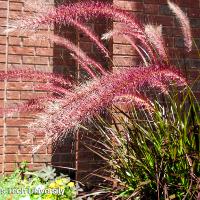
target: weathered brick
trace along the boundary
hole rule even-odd
[[[33,157],[33,161],[37,163],[50,163],[51,161],[51,155],[46,154],[48,155],[39,154],[35,154]]]
[[[37,171],[42,169],[47,166],[46,165],[45,163],[30,163],[28,166],[29,170],[34,171],[36,171],[37,169]]]

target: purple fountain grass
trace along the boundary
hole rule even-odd
[[[132,95],[128,94],[123,95],[115,97],[112,102],[115,105],[120,107],[123,106],[127,107],[128,105],[128,109],[132,107],[134,105],[139,108],[144,108],[150,112],[153,112],[154,110],[153,105],[149,99],[145,96],[140,94],[141,93],[136,93]]]
[[[85,66],[91,66],[92,66],[97,69],[98,69],[101,74],[104,74],[105,72],[105,71],[101,65],[97,62],[88,56],[87,56],[85,52],[80,49],[79,47],[74,44],[69,40],[65,38],[61,37],[57,35],[49,34],[46,36],[47,35],[42,35],[38,34],[37,37],[43,37],[47,38],[51,41],[59,45],[64,47],[74,54],[76,55],[72,57],[76,58],[74,59],[79,59],[76,61],[80,62],[81,62],[81,60],[84,60],[85,65],[84,64],[83,69],[90,73],[91,76],[91,70],[88,69],[90,68]],[[78,60],[80,59],[80,61]]]
[[[48,92],[52,92],[62,96],[63,95],[68,95],[70,92],[68,88],[61,87],[57,86],[54,84],[46,83],[48,84],[38,84],[33,87],[33,90],[42,90]]]
[[[125,35],[124,37],[131,45],[138,53],[139,55],[142,59],[146,67],[147,65],[148,67],[148,61],[147,60],[140,50],[135,43],[133,39],[129,36]]]
[[[13,31],[19,28],[23,29],[27,29],[32,30],[32,29],[36,30],[39,25],[48,24],[48,25],[52,25],[54,24],[53,17],[54,16],[60,17],[57,15],[60,9],[59,10],[59,6],[57,9],[52,9],[54,8],[49,9],[47,8],[44,13],[43,8],[40,13],[40,7],[38,10],[38,15],[34,17],[28,17],[25,21],[23,17],[22,19],[10,24],[10,30],[8,27],[8,31]],[[55,19],[55,22],[57,22],[57,24],[68,24],[73,26],[84,33],[88,37],[94,42],[100,50],[106,57],[109,57],[109,52],[100,40],[99,38],[91,29],[80,22],[75,18],[71,17],[69,13],[65,16],[65,20],[63,21],[64,20],[59,21],[58,19]],[[70,12],[71,5],[68,5],[66,9],[67,12],[67,10]],[[61,8],[61,10],[61,16],[63,13]],[[49,21],[47,20],[49,17]]]
[[[82,2],[71,4],[65,5],[61,5],[54,9],[50,9],[49,12],[42,13],[35,16],[24,19],[24,18],[15,23],[10,24],[11,28],[10,30],[12,31],[16,29],[25,29],[31,30],[31,29],[35,30],[41,25],[54,25],[54,23],[59,24],[67,24],[75,26],[79,30],[86,34],[99,48],[108,58],[109,54],[107,50],[101,42],[96,34],[92,32],[89,28],[81,23],[83,19],[87,20],[101,16],[107,19],[109,18],[113,20],[117,20],[124,23],[129,26],[132,32],[138,33],[134,35],[140,37],[144,36],[144,27],[138,23],[136,19],[133,16],[122,10],[117,8],[110,4],[103,3],[97,2],[89,1],[87,2]]]
[[[180,7],[173,3],[169,1],[168,2],[169,7],[176,16],[179,21],[181,25],[182,33],[183,31],[185,45],[187,48],[187,49],[189,53],[192,49],[192,35],[191,31],[190,24],[189,20],[185,13],[182,11]]]
[[[151,48],[151,47],[148,43],[148,41],[145,35],[141,35],[132,31],[132,30],[126,28],[121,28],[119,29],[115,29],[104,34],[103,33],[102,39],[107,40],[114,36],[115,35],[119,35],[124,37],[138,53],[141,57],[145,64],[146,66],[147,64],[147,60],[143,54],[137,46],[134,41],[134,39],[138,39],[142,44],[144,46],[145,52],[143,51],[148,59],[151,63],[155,63],[158,64],[158,60]]]
[[[71,24],[70,20],[80,20],[80,21],[92,19],[99,17],[104,17],[122,22],[128,25],[136,31],[142,35],[143,35],[143,31],[142,27],[136,20],[133,15],[130,14],[125,11],[122,10],[117,8],[110,4],[106,3],[96,2],[92,1],[89,1],[85,2],[81,2],[70,4],[66,4],[68,5],[63,4],[52,10],[44,14],[37,15],[31,18],[26,19],[22,19],[15,24],[14,28],[29,29],[37,29],[38,26],[46,24],[51,25],[55,24],[53,23],[60,24]]]
[[[148,38],[150,42],[155,48],[157,52],[161,57],[161,60],[163,60],[167,62],[168,62],[168,57],[165,49],[164,40],[162,36],[162,26],[160,25],[161,26],[156,26],[148,24],[146,25],[145,26],[145,33],[147,34],[147,38]]]
[[[54,109],[55,112],[50,113],[45,109],[44,115],[40,115],[37,120],[35,120],[31,127],[32,131],[37,132],[37,131],[41,132],[55,134],[57,138],[59,134],[61,136],[65,133],[73,130],[74,129],[76,130],[80,124],[86,121],[94,116],[100,112],[106,107],[111,105],[116,99],[121,97],[125,95],[130,95],[137,106],[144,107],[149,110],[151,105],[148,99],[141,96],[143,95],[135,92],[138,91],[144,86],[150,85],[150,87],[159,88],[163,91],[163,86],[171,81],[176,81],[180,85],[185,85],[186,83],[185,79],[178,73],[180,72],[170,69],[157,66],[153,66],[151,67],[142,67],[127,69],[122,69],[117,71],[110,74],[105,75],[98,79],[89,81],[81,86],[77,86],[72,93],[61,100],[57,103],[59,104],[58,109]],[[157,85],[158,82],[163,85]]]
[[[109,53],[99,39],[91,29],[82,23],[94,18],[101,17],[118,21],[124,24],[120,29],[116,29],[103,36],[110,37],[116,34],[124,36],[132,46],[138,52],[146,66],[147,67],[131,67],[124,69],[118,69],[111,73],[106,71],[100,64],[91,58],[82,50],[66,38],[55,35],[36,35],[40,38],[44,37],[51,40],[51,41],[68,49],[73,57],[88,74],[91,77],[78,85],[73,83],[61,76],[40,72],[25,70],[20,70],[4,72],[0,72],[0,80],[14,78],[19,78],[44,82],[44,85],[39,84],[34,87],[35,90],[44,90],[49,93],[45,96],[38,97],[21,104],[5,109],[3,113],[24,112],[39,112],[36,119],[30,125],[30,129],[35,133],[40,132],[44,133],[48,141],[65,137],[66,133],[77,129],[80,125],[98,114],[107,107],[115,103],[128,104],[133,103],[140,108],[144,108],[152,112],[153,108],[150,100],[144,94],[143,90],[150,87],[156,89],[165,94],[169,91],[169,84],[174,83],[182,87],[187,84],[185,79],[181,73],[173,67],[165,66],[167,57],[165,50],[164,43],[160,30],[156,29],[151,26],[146,27],[146,34],[144,26],[140,25],[134,17],[130,13],[121,10],[109,4],[90,1],[66,5],[61,5],[54,9],[50,9],[35,16],[20,20],[13,28],[18,29],[36,29],[41,25],[65,24],[72,25],[87,35],[99,48],[104,53],[105,57],[109,57]],[[188,48],[190,48],[188,32],[184,29],[185,42],[187,43]],[[180,17],[182,24],[187,23],[181,12],[178,9]],[[155,47],[160,57],[156,56]]]
[[[84,61],[84,60],[81,59],[76,56],[77,55],[71,54],[72,57],[76,60],[77,60],[78,64],[80,64],[80,65],[92,78],[96,78],[97,76],[96,75]]]
[[[12,116],[15,113],[24,113],[31,112],[36,113],[44,111],[45,107],[44,105],[48,102],[58,101],[59,99],[59,97],[50,95],[43,95],[29,100],[25,102],[16,104],[8,107],[6,108],[1,108],[0,111],[0,115],[5,114],[8,116]]]
[[[93,41],[97,46],[106,57],[109,57],[109,52],[106,48],[102,43],[96,34],[88,27],[82,24],[76,20],[72,20],[71,18],[70,23],[73,25],[84,33],[86,33],[84,34],[92,40],[90,41]]]

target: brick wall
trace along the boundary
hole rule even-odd
[[[53,71],[53,50],[52,45],[48,42],[39,40],[35,41],[28,38],[28,34],[16,32],[8,34],[3,32],[9,20],[15,19],[22,13],[25,15],[32,11],[24,6],[24,2],[20,0],[1,0],[0,3],[0,70],[6,71],[11,69],[24,68],[35,69],[43,71]],[[27,123],[31,121],[34,116],[25,114],[17,114],[11,117],[1,116],[4,118],[0,118],[0,171],[3,172],[8,173],[14,170],[18,163],[27,160],[30,164],[30,168],[35,169],[40,168],[51,161],[51,148],[49,147],[42,148],[37,154],[33,155],[30,153],[31,145],[43,140],[43,137],[39,135],[33,140],[27,142],[28,137],[27,132]],[[19,79],[13,79],[5,82],[0,82],[0,106],[5,107],[13,103],[18,103],[37,96],[42,95],[46,92],[42,91],[34,91],[32,87],[37,82],[23,82]],[[41,32],[50,32],[50,30],[42,29]],[[30,145],[24,145],[23,142],[24,142]]]
[[[45,164],[50,163],[65,171],[68,167],[77,169],[76,178],[80,180],[87,174],[102,164],[97,157],[84,147],[83,142],[88,140],[82,138],[81,133],[74,136],[69,136],[64,143],[59,145],[53,152],[51,147],[45,147],[37,154],[31,155],[22,143],[26,139],[27,133],[26,122],[30,121],[33,116],[27,115],[17,115],[12,118],[0,118],[0,167],[2,172],[11,172],[19,161],[26,160],[31,163],[31,168],[39,168]],[[54,46],[46,41],[35,41],[28,39],[26,34],[20,33],[14,33],[7,35],[2,32],[5,28],[7,20],[15,17],[22,12],[28,12],[26,9],[22,0],[0,0],[0,70],[6,70],[25,66],[34,69],[48,71],[54,71],[62,73],[72,73],[75,78],[80,78],[81,75],[78,70],[78,65],[69,57],[67,51],[58,46]],[[163,31],[171,58],[174,63],[181,63],[184,70],[187,70],[187,74],[190,79],[194,79],[197,75],[199,71],[199,66],[200,62],[198,57],[197,52],[194,48],[188,59],[184,60],[182,52],[183,48],[182,34],[174,16],[170,12],[166,4],[167,0],[136,0],[132,1],[114,0],[114,4],[135,14],[143,22],[148,23],[163,24]],[[23,82],[20,80],[9,80],[9,82],[0,82],[0,106],[2,107],[8,104],[25,100],[33,96],[43,94],[32,90],[33,82]],[[115,36],[113,40],[113,59],[116,66],[128,66],[137,64],[141,62],[136,53],[122,37]],[[194,39],[198,47],[200,47],[199,30],[200,32],[200,4],[199,0],[180,0],[175,2],[179,4],[188,14],[190,18],[193,30]],[[93,44],[82,34],[70,28],[62,27],[59,32],[55,29],[55,33],[66,36],[76,43],[93,57],[98,58],[98,54]],[[100,21],[95,24],[91,23],[87,24],[92,27],[101,35],[107,28],[107,24]],[[196,95],[200,94],[199,84],[195,84]],[[37,136],[36,141],[31,141],[34,143],[44,138]],[[42,28],[42,32],[51,31]],[[114,27],[119,25],[116,21]],[[72,170],[67,170],[71,173],[75,172]]]

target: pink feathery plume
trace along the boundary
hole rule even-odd
[[[158,63],[157,60],[157,58],[154,54],[152,50],[147,42],[147,41],[144,35],[143,36],[132,31],[133,30],[125,29],[121,29],[109,31],[108,33],[103,34],[102,39],[108,40],[109,39],[115,35],[122,35],[131,45],[138,53],[141,57],[145,64],[146,65],[147,65],[147,61],[146,59],[140,50],[135,43],[132,38],[137,39],[141,42],[145,49],[145,54],[149,59],[154,61],[154,63]]]
[[[49,132],[62,135],[62,134],[77,128],[81,123],[86,121],[97,114],[104,108],[112,104],[115,98],[115,97],[122,96],[128,94],[134,96],[139,89],[146,85],[150,87],[153,81],[156,80],[160,83],[165,82],[176,81],[180,85],[185,85],[186,83],[185,79],[177,71],[170,69],[172,68],[167,69],[162,67],[156,66],[151,67],[123,69],[117,71],[112,74],[105,75],[98,79],[90,81],[83,85],[77,86],[71,95],[69,95],[67,99],[63,99],[62,104],[59,108],[56,113],[51,114],[46,111],[42,114],[42,119],[39,117],[31,126],[33,131],[39,131],[47,133]],[[143,106],[145,102],[142,103],[136,96],[135,100]],[[160,87],[155,84],[156,88]],[[146,105],[150,102],[146,101]]]
[[[93,41],[101,51],[102,52],[104,53],[106,57],[109,57],[109,52],[106,48],[102,43],[96,34],[88,27],[82,24],[76,20],[72,20],[71,18],[70,23],[75,27],[79,30],[80,30],[84,33],[86,33],[84,34],[92,40],[90,41]]]
[[[160,26],[154,26],[149,24],[145,26],[145,32],[147,35],[147,37],[150,42],[155,48],[157,52],[161,57],[161,59],[167,62],[168,58],[165,48],[164,40],[162,36],[162,28],[161,24]]]
[[[135,93],[134,95],[127,94],[119,96],[118,96],[114,98],[112,103],[117,106],[119,105],[120,106],[130,106],[134,105],[139,108],[143,108],[149,111],[153,111],[154,110],[151,102],[148,98],[143,95]]]
[[[180,7],[173,3],[168,0],[168,3],[169,7],[176,16],[179,21],[179,22],[181,25],[182,33],[183,31],[185,45],[187,48],[187,49],[189,53],[192,49],[192,35],[191,31],[190,24],[189,20],[185,13],[180,9]]]
[[[138,53],[142,59],[146,67],[147,65],[148,67],[148,63],[146,59],[135,43],[133,40],[134,39],[130,39],[132,38],[130,37],[126,35],[124,36],[126,39],[131,45]]]
[[[79,58],[84,61],[87,66],[92,66],[97,69],[103,74],[105,73],[105,71],[101,65],[91,58],[85,54],[86,53],[70,41],[68,39],[61,37],[57,35],[49,34],[47,36],[38,34],[37,37],[43,37],[47,38],[53,42],[66,48],[75,54],[74,58]],[[86,70],[87,70],[87,68],[83,68]],[[87,72],[90,73],[90,71]]]
[[[62,96],[64,95],[68,95],[70,94],[70,90],[69,89],[57,86],[55,84],[45,83],[47,84],[42,84],[36,85],[32,88],[35,90],[40,90],[48,92],[53,92]]]
[[[147,49],[147,53],[150,49],[146,42],[144,31],[144,27],[139,24],[136,19],[132,15],[127,12],[117,8],[110,4],[90,1],[88,2],[82,2],[71,4],[65,5],[61,5],[45,14],[26,19],[26,20],[22,19],[22,21],[16,25],[16,28],[35,29],[40,25],[46,24],[49,25],[56,23],[59,24],[73,24],[77,28],[85,33],[89,36],[91,40],[95,42],[103,52],[107,54],[109,52],[105,52],[105,48],[102,45],[97,37],[96,38],[89,29],[80,23],[80,21],[86,20],[86,21],[92,18],[103,17],[119,21],[125,24],[127,29],[129,27],[133,36],[140,39]]]
[[[86,1],[88,2],[81,2],[65,5],[61,5],[54,9],[46,13],[34,16],[34,17],[26,19],[23,19],[17,22],[16,23],[13,27],[15,29],[37,29],[38,26],[43,25],[54,25],[54,23],[59,24],[70,24],[71,26],[71,19],[73,22],[79,30],[80,29],[82,28],[74,22],[76,22],[75,20],[81,21],[86,20],[86,21],[91,19],[92,18],[103,17],[115,20],[124,23],[131,28],[131,29],[139,34],[143,35],[143,28],[132,15],[127,12],[113,6],[113,5],[105,3],[90,1]],[[81,30],[84,31],[84,29]]]
[[[77,62],[81,65],[84,70],[85,68],[85,70],[91,77],[96,78],[97,77],[88,66],[88,65],[77,56],[73,54],[70,55],[73,57],[76,61],[77,59]]]
[[[38,4],[33,4],[34,8],[38,13],[38,16],[34,17],[33,16],[29,16],[26,20],[22,19],[12,24],[9,25],[13,28],[11,28],[10,31],[13,31],[18,28],[31,29],[37,29],[35,28],[42,24],[42,21],[38,18],[44,18],[41,16],[46,15],[48,15],[52,13],[57,12],[56,10],[52,8],[52,6],[48,8],[48,7],[45,8],[44,2],[40,2],[41,4],[40,6],[39,4],[37,9],[37,5]],[[79,30],[83,32],[89,38],[94,42],[101,52],[105,54],[106,57],[109,57],[109,52],[103,44],[95,33],[88,27],[83,24],[75,18],[74,19],[69,15],[67,16],[65,16],[65,21],[63,22],[58,22],[58,24],[63,24],[63,23],[74,26],[75,27]],[[34,26],[26,26],[27,24],[31,25],[31,22],[33,22]],[[51,25],[53,25],[52,21],[51,23],[50,21]],[[24,24],[24,25],[22,24],[23,22]],[[38,21],[38,25],[37,23]]]
[[[40,81],[44,82],[48,82],[61,85],[67,88],[73,87],[72,86],[71,82],[63,77],[63,76],[56,74],[45,72],[36,71],[27,69],[22,70],[22,69],[20,70],[11,70],[7,72],[1,71],[0,74],[0,80],[10,79],[15,78],[21,78],[32,81],[34,80],[40,82]]]
[[[23,113],[32,112],[36,112],[36,113],[44,111],[45,106],[45,103],[49,102],[58,101],[59,99],[58,97],[50,95],[44,95],[42,96],[36,97],[27,101],[22,103],[16,104],[7,108],[1,108],[0,110],[0,114],[4,114],[11,115],[15,113]]]

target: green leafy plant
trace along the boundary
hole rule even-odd
[[[113,108],[109,115],[109,121],[102,117],[98,117],[92,122],[100,132],[102,137],[98,142],[101,147],[87,146],[106,160],[111,170],[110,174],[114,182],[118,184],[113,193],[120,199],[197,199],[199,196],[198,190],[200,185],[200,120],[200,105],[189,88],[186,92],[179,93],[174,91],[168,96],[163,98],[161,104],[159,99],[153,101],[154,112],[151,113],[141,109],[139,110],[133,107],[130,111],[126,112],[121,108],[114,108],[117,114],[113,114]]]
[[[55,170],[49,166],[45,168],[38,171],[32,172],[28,171],[27,164],[23,162],[20,167],[13,172],[10,176],[1,177],[0,182],[0,200],[6,200],[4,199],[15,200],[73,200],[77,197],[79,192],[82,191],[78,184],[79,183],[72,182],[69,177],[64,175],[56,176]]]

